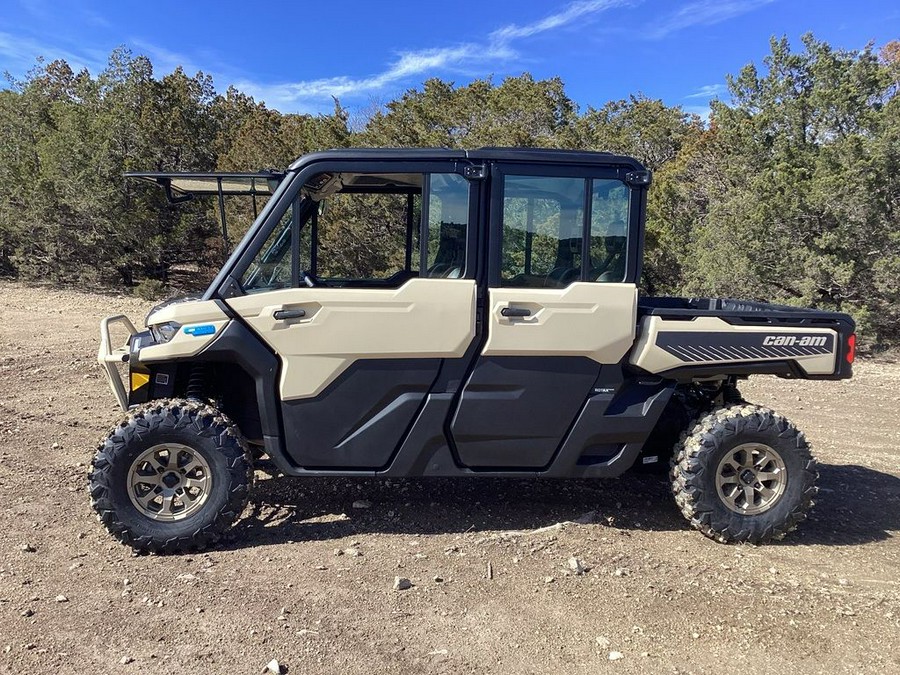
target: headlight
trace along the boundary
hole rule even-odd
[[[173,338],[181,327],[181,324],[174,322],[166,322],[150,326],[150,331],[155,341],[160,344],[166,343]]]

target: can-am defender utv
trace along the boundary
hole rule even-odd
[[[99,447],[89,477],[92,504],[110,533],[137,549],[172,553],[210,546],[238,518],[248,498],[254,456],[266,455],[287,476],[612,477],[636,465],[671,462],[672,488],[679,508],[695,528],[722,542],[759,542],[783,536],[803,520],[815,497],[816,465],[803,434],[776,412],[742,401],[736,382],[756,373],[810,379],[850,378],[855,346],[854,323],[848,315],[745,301],[643,297],[638,293],[649,172],[633,159],[604,153],[490,148],[475,150],[340,150],[305,155],[281,174],[260,176],[273,194],[202,298],[168,302],[152,310],[140,332],[122,315],[102,321],[99,359],[126,417]],[[125,347],[112,350],[108,327],[118,321],[131,333]],[[168,176],[154,179],[169,191],[191,193],[191,180]],[[115,367],[126,360],[129,380],[124,385]]]

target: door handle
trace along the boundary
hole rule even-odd
[[[286,320],[306,317],[306,311],[303,309],[281,309],[273,311],[273,318],[277,320]]]
[[[501,315],[505,317],[527,317],[531,315],[531,311],[525,308],[509,307],[505,307],[501,309]]]

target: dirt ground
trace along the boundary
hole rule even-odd
[[[900,672],[900,365],[887,360],[858,362],[853,381],[807,383],[757,377],[743,387],[746,399],[781,410],[806,432],[821,462],[820,495],[811,519],[782,543],[760,547],[718,545],[687,526],[660,477],[635,475],[604,482],[288,479],[260,474],[248,508],[229,541],[209,553],[186,556],[135,556],[104,532],[89,507],[85,476],[96,442],[121,416],[95,362],[98,319],[120,311],[140,322],[151,304],[128,297],[85,294],[0,283],[0,608],[0,673],[258,673],[274,658],[292,673],[765,673]],[[581,576],[568,573],[566,561],[574,555],[591,569]],[[409,591],[391,589],[396,575],[412,580]],[[586,522],[533,533],[528,531],[578,519]],[[352,508],[355,500],[370,500],[368,509]]]

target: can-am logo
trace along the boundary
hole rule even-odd
[[[788,335],[769,335],[764,338],[763,343],[764,346],[809,346],[818,347],[825,346],[827,342],[827,336],[809,336],[799,337]]]

